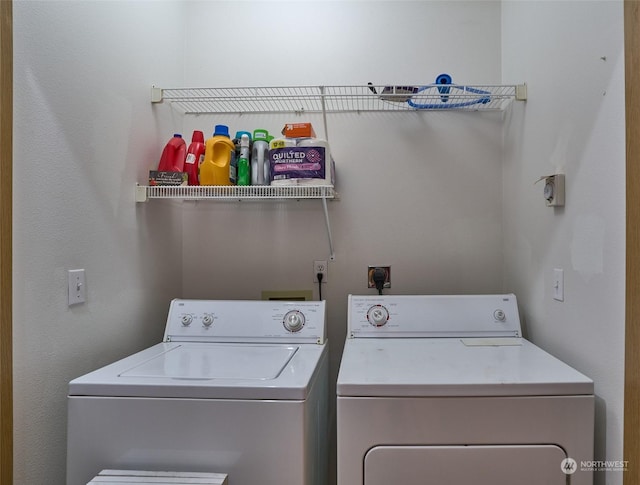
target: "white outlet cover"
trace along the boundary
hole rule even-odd
[[[328,270],[327,261],[321,260],[314,261],[313,280],[314,283],[318,283],[317,273],[323,273],[323,278],[322,282],[327,284],[328,280]]]

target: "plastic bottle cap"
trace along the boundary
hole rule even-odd
[[[258,129],[254,130],[253,135],[254,140],[264,140],[266,141],[269,135],[268,131],[263,129]]]
[[[235,137],[237,139],[241,139],[242,135],[246,134],[250,140],[252,139],[252,135],[250,132],[244,131],[237,131]]]
[[[213,136],[224,136],[229,137],[229,130],[227,125],[215,125]]]
[[[204,143],[204,135],[202,131],[195,130],[193,133],[192,138],[192,142],[200,143]]]
[[[242,147],[249,147],[249,136],[247,133],[243,133],[241,136],[241,140],[240,145]]]
[[[178,133],[175,133],[173,136],[175,137],[182,138],[182,135]]]

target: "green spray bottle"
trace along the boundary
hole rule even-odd
[[[250,185],[250,170],[249,155],[250,157],[249,136],[246,134],[242,134],[240,142],[240,151],[239,158],[237,164],[237,186],[246,186]]]

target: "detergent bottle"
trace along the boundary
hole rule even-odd
[[[158,167],[158,171],[173,172],[184,172],[184,165],[186,157],[186,144],[181,134],[174,134],[174,136],[168,141],[163,150]]]
[[[206,140],[204,161],[200,167],[200,185],[231,185],[230,174],[230,165],[232,157],[232,153],[235,147],[229,136],[228,126],[224,125],[216,125],[212,137]]]
[[[253,148],[251,156],[251,185],[269,185],[270,179],[269,150],[269,144],[268,140],[269,136],[268,131],[263,129],[256,129],[253,133]]]
[[[185,163],[185,171],[188,175],[188,185],[199,185],[199,167],[204,159],[205,148],[203,131],[195,131],[193,133],[191,143],[188,148]]]

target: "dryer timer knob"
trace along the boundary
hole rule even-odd
[[[292,332],[296,332],[300,331],[303,327],[305,323],[305,318],[304,314],[297,310],[293,310],[286,313],[283,320],[283,324],[286,330]]]
[[[389,314],[388,309],[381,305],[374,305],[368,310],[367,314],[367,318],[370,324],[376,327],[380,327],[386,324],[389,318]]]

